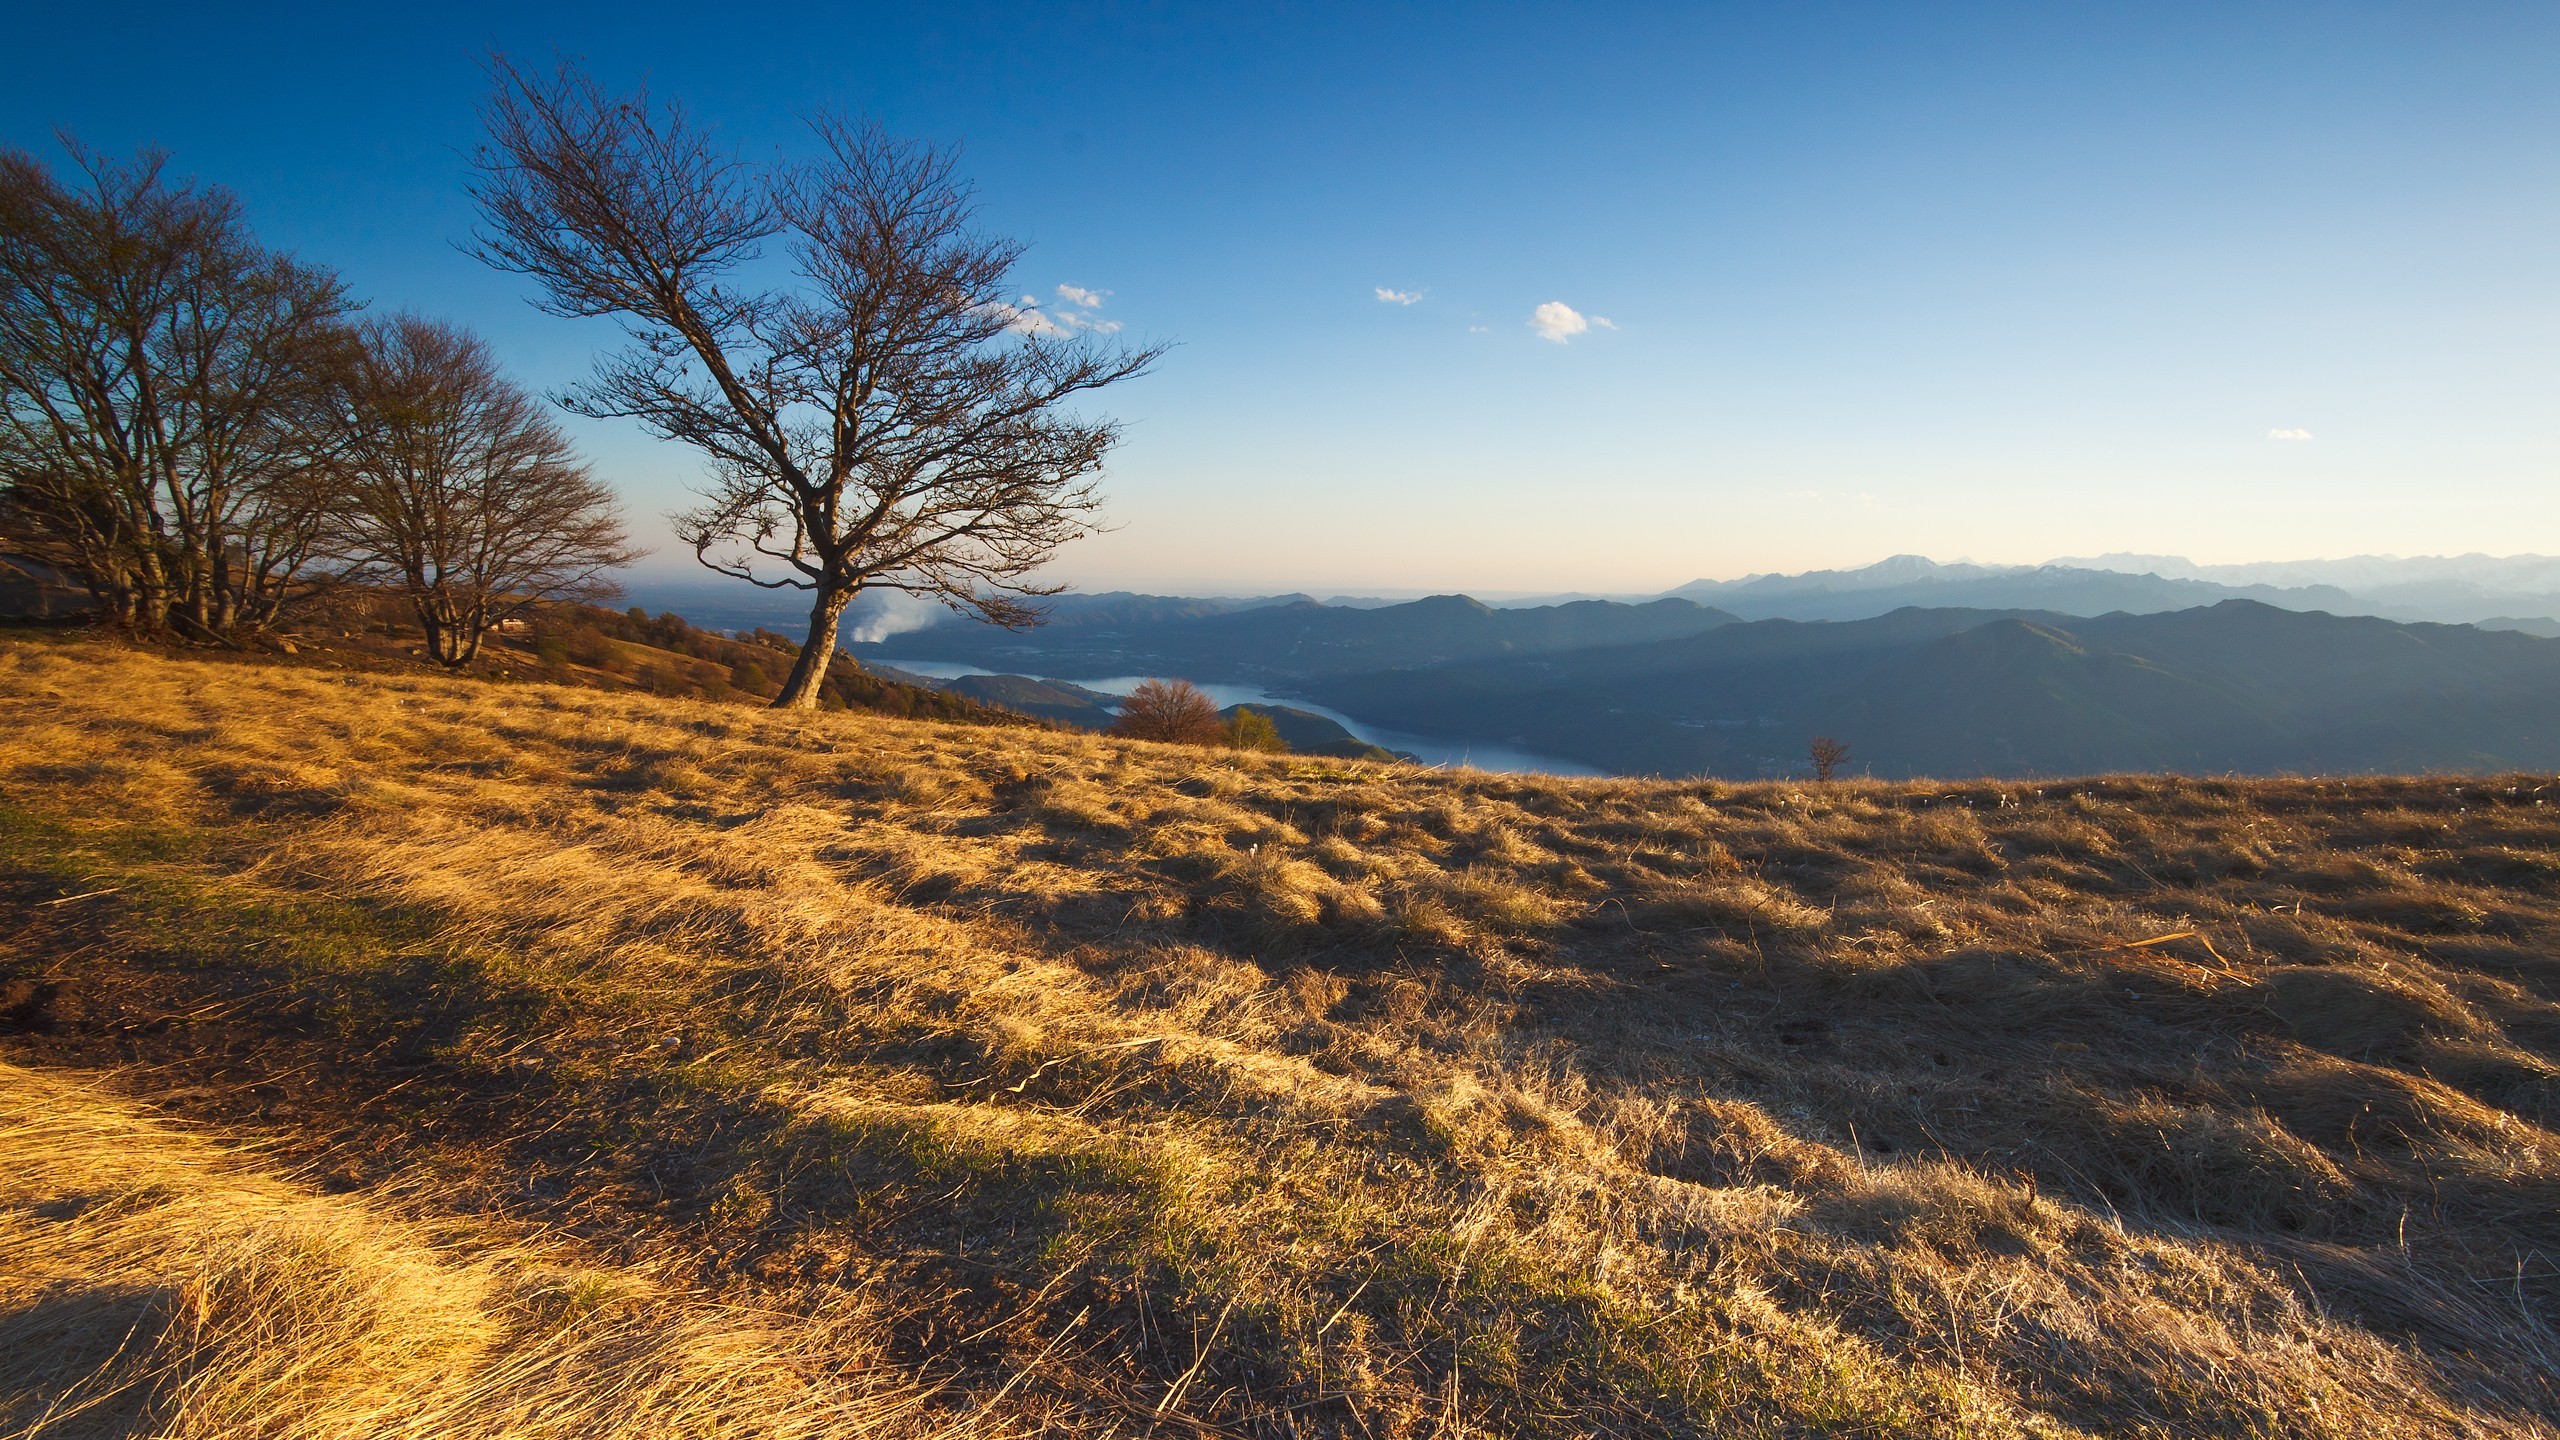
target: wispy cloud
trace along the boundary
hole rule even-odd
[[[1606,317],[1587,316],[1561,301],[1548,301],[1537,306],[1528,323],[1539,337],[1558,344],[1568,343],[1574,336],[1588,333],[1594,326],[1612,330],[1618,328]]]
[[[1062,284],[1055,288],[1060,304],[1046,309],[1035,295],[1024,294],[1017,303],[1000,302],[989,308],[1004,319],[1008,331],[1038,337],[1063,337],[1083,330],[1104,335],[1122,330],[1122,322],[1101,318],[1096,312],[1113,292]]]
[[[2267,439],[2281,441],[2309,441],[2313,439],[2312,433],[2306,429],[2290,428],[2278,428],[2269,430]]]
[[[1419,290],[1406,291],[1382,286],[1375,288],[1375,295],[1378,301],[1402,306],[1411,306],[1423,298],[1423,292]]]
[[[997,301],[984,307],[984,312],[1001,318],[1005,329],[1014,333],[1042,337],[1058,337],[1070,333],[1068,328],[1060,324],[1039,308],[1036,297],[1023,295],[1019,304]]]

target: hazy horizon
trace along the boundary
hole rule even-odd
[[[1890,554],[1783,570],[1766,568],[1726,574],[1694,574],[1665,583],[1605,583],[1538,588],[1505,583],[1428,585],[1278,578],[1256,585],[1226,573],[1120,577],[1101,584],[1073,577],[1064,566],[1049,580],[1067,584],[1073,593],[1127,592],[1212,598],[1248,598],[1303,593],[1314,597],[1413,598],[1455,593],[1493,601],[1578,593],[1600,596],[1654,596],[1694,583],[1731,583],[1763,577],[1861,570],[1919,552],[1897,551]],[[2246,567],[2318,567],[2370,562],[2397,564],[2473,561],[2500,563],[2548,561],[2560,563],[2560,558],[2526,551],[2507,554],[2472,551],[2449,555],[2371,553],[2329,556],[2266,556],[2210,562],[2175,554],[2155,558],[2184,560],[2201,571]],[[754,587],[717,574],[683,556],[666,560],[654,555],[620,572],[632,584],[661,585],[690,581],[748,591]],[[2000,560],[1966,556],[1919,556],[1944,566],[1974,565],[1997,569],[2060,566],[2107,568],[2094,563],[2126,552],[2085,556],[2053,556],[2032,560]]]

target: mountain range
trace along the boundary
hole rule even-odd
[[[1854,622],[1764,621],[1723,626],[1683,639],[1581,652],[1325,679],[1309,685],[1315,699],[1381,725],[1483,736],[1628,773],[1758,776],[1800,772],[1811,738],[1823,734],[1851,745],[1851,769],[1880,776],[2051,775],[2136,770],[2215,774],[2465,772],[2560,768],[2560,642],[2519,633],[2303,613],[2237,600],[2178,612],[2081,618],[2049,613],[1915,608]]]
[[[2364,608],[2355,596],[2337,587],[2223,583],[2209,580],[2059,565],[1997,568],[1968,565],[1940,565],[1919,556],[1897,556],[1865,569],[1760,577],[1734,582],[1695,581],[1669,592],[1751,619],[1852,620],[1869,618],[1910,606],[1941,608],[2032,609],[2079,616],[2175,610],[2245,598],[2285,609],[2356,613]]]
[[[2041,608],[2081,616],[2180,609],[2227,599],[2249,599],[2288,609],[2451,623],[2501,622],[2500,628],[2525,628],[2560,617],[2560,559],[2532,555],[2435,557],[2358,556],[2342,560],[2199,565],[2177,556],[2118,553],[2035,565],[1944,564],[1907,554],[1856,569],[1695,581],[1670,591],[1753,618],[1862,619],[1908,605]]]
[[[1752,619],[1682,598],[1502,609],[1454,595],[1368,610],[1301,599],[1205,614],[1106,606],[1028,633],[942,626],[855,648],[876,663],[908,654],[1052,676],[1180,675],[1296,693],[1382,729],[1502,745],[1622,773],[1747,777],[1797,772],[1817,733],[1850,743],[1854,769],[1881,776],[2075,773],[2132,770],[2262,774],[2560,769],[2560,641],[2518,631],[2297,611],[2243,598],[2181,609],[2080,616],[2040,607],[1909,607],[1855,619]],[[995,692],[1036,683],[1013,677],[974,682],[999,704],[1071,698]],[[1892,596],[1916,582],[1964,587],[2020,578],[1961,574],[1943,581],[1880,583],[1866,593]]]
[[[1076,678],[1145,674],[1255,683],[1669,640],[1735,622],[1738,616],[1678,597],[1633,604],[1587,600],[1534,608],[1499,608],[1453,594],[1369,609],[1327,605],[1302,597],[1208,614],[1169,615],[1135,604],[1064,608],[1047,625],[1019,633],[978,624],[938,625],[851,647],[858,656],[895,662],[902,657],[968,662],[993,670]]]
[[[2201,566],[2182,557],[2121,552],[2036,565],[1985,565],[1900,554],[1865,567],[1690,582],[1666,592],[1502,597],[1486,602],[1493,609],[1549,609],[1590,600],[1634,605],[1658,598],[1686,599],[1745,619],[1862,620],[1908,606],[2040,610],[2085,617],[2121,611],[2150,614],[2245,598],[2285,609],[2546,632],[2560,630],[2560,558],[2533,555],[2430,557],[2355,556],[2344,559]],[[1050,598],[1048,628],[1111,627],[1307,604],[1334,610],[1391,609],[1411,599],[1350,595],[1166,596],[1117,591]],[[628,588],[648,608],[674,608],[706,626],[738,630],[766,626],[789,632],[806,622],[808,597],[796,591],[757,592],[722,582],[654,575],[632,577]],[[982,627],[937,605],[888,591],[862,595],[846,616],[845,637],[859,644],[928,628],[936,633],[933,647],[913,654],[946,654],[952,639]]]

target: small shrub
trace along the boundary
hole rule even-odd
[[[1211,699],[1189,681],[1149,679],[1140,683],[1125,702],[1109,733],[1124,737],[1182,744],[1215,745],[1227,742],[1229,731]]]
[[[596,668],[611,668],[616,661],[618,653],[612,640],[598,631],[582,627],[569,633],[564,640],[564,648],[568,659],[580,665]]]
[[[1829,736],[1816,736],[1810,742],[1808,754],[1816,779],[1822,781],[1832,780],[1849,755],[1850,747],[1845,743]]]
[[[1226,723],[1226,743],[1235,749],[1273,753],[1286,753],[1288,749],[1271,717],[1257,710],[1240,706]]]

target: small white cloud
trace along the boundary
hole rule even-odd
[[[1540,337],[1557,344],[1565,344],[1575,335],[1586,333],[1592,327],[1589,319],[1562,301],[1550,301],[1537,305],[1528,324]]]
[[[1038,337],[1063,337],[1082,331],[1108,335],[1124,328],[1119,321],[1102,319],[1090,313],[1113,292],[1089,290],[1069,285],[1059,285],[1058,293],[1072,308],[1043,309],[1037,297],[1023,294],[1018,305],[998,302],[988,307],[989,312],[1002,318],[1008,331]]]
[[[1035,307],[1003,307],[1011,313],[1006,315],[1006,328],[1016,333],[1038,336],[1062,336],[1070,333],[1068,328],[1054,320],[1045,312]]]
[[[1381,302],[1404,306],[1411,306],[1423,298],[1423,292],[1418,290],[1408,291],[1383,287],[1375,287],[1376,298]]]
[[[1489,326],[1479,325],[1469,325],[1469,333],[1481,334],[1489,332]]]
[[[1060,323],[1038,307],[1035,297],[1024,296],[1021,306],[998,301],[988,303],[980,312],[999,318],[1009,332],[1039,337],[1055,337],[1071,334],[1071,327]]]
[[[2313,439],[2312,433],[2306,429],[2290,428],[2278,428],[2269,430],[2267,439],[2281,441],[2309,441]]]
[[[1618,328],[1613,321],[1605,317],[1594,316],[1589,318],[1593,326],[1614,331]]]

